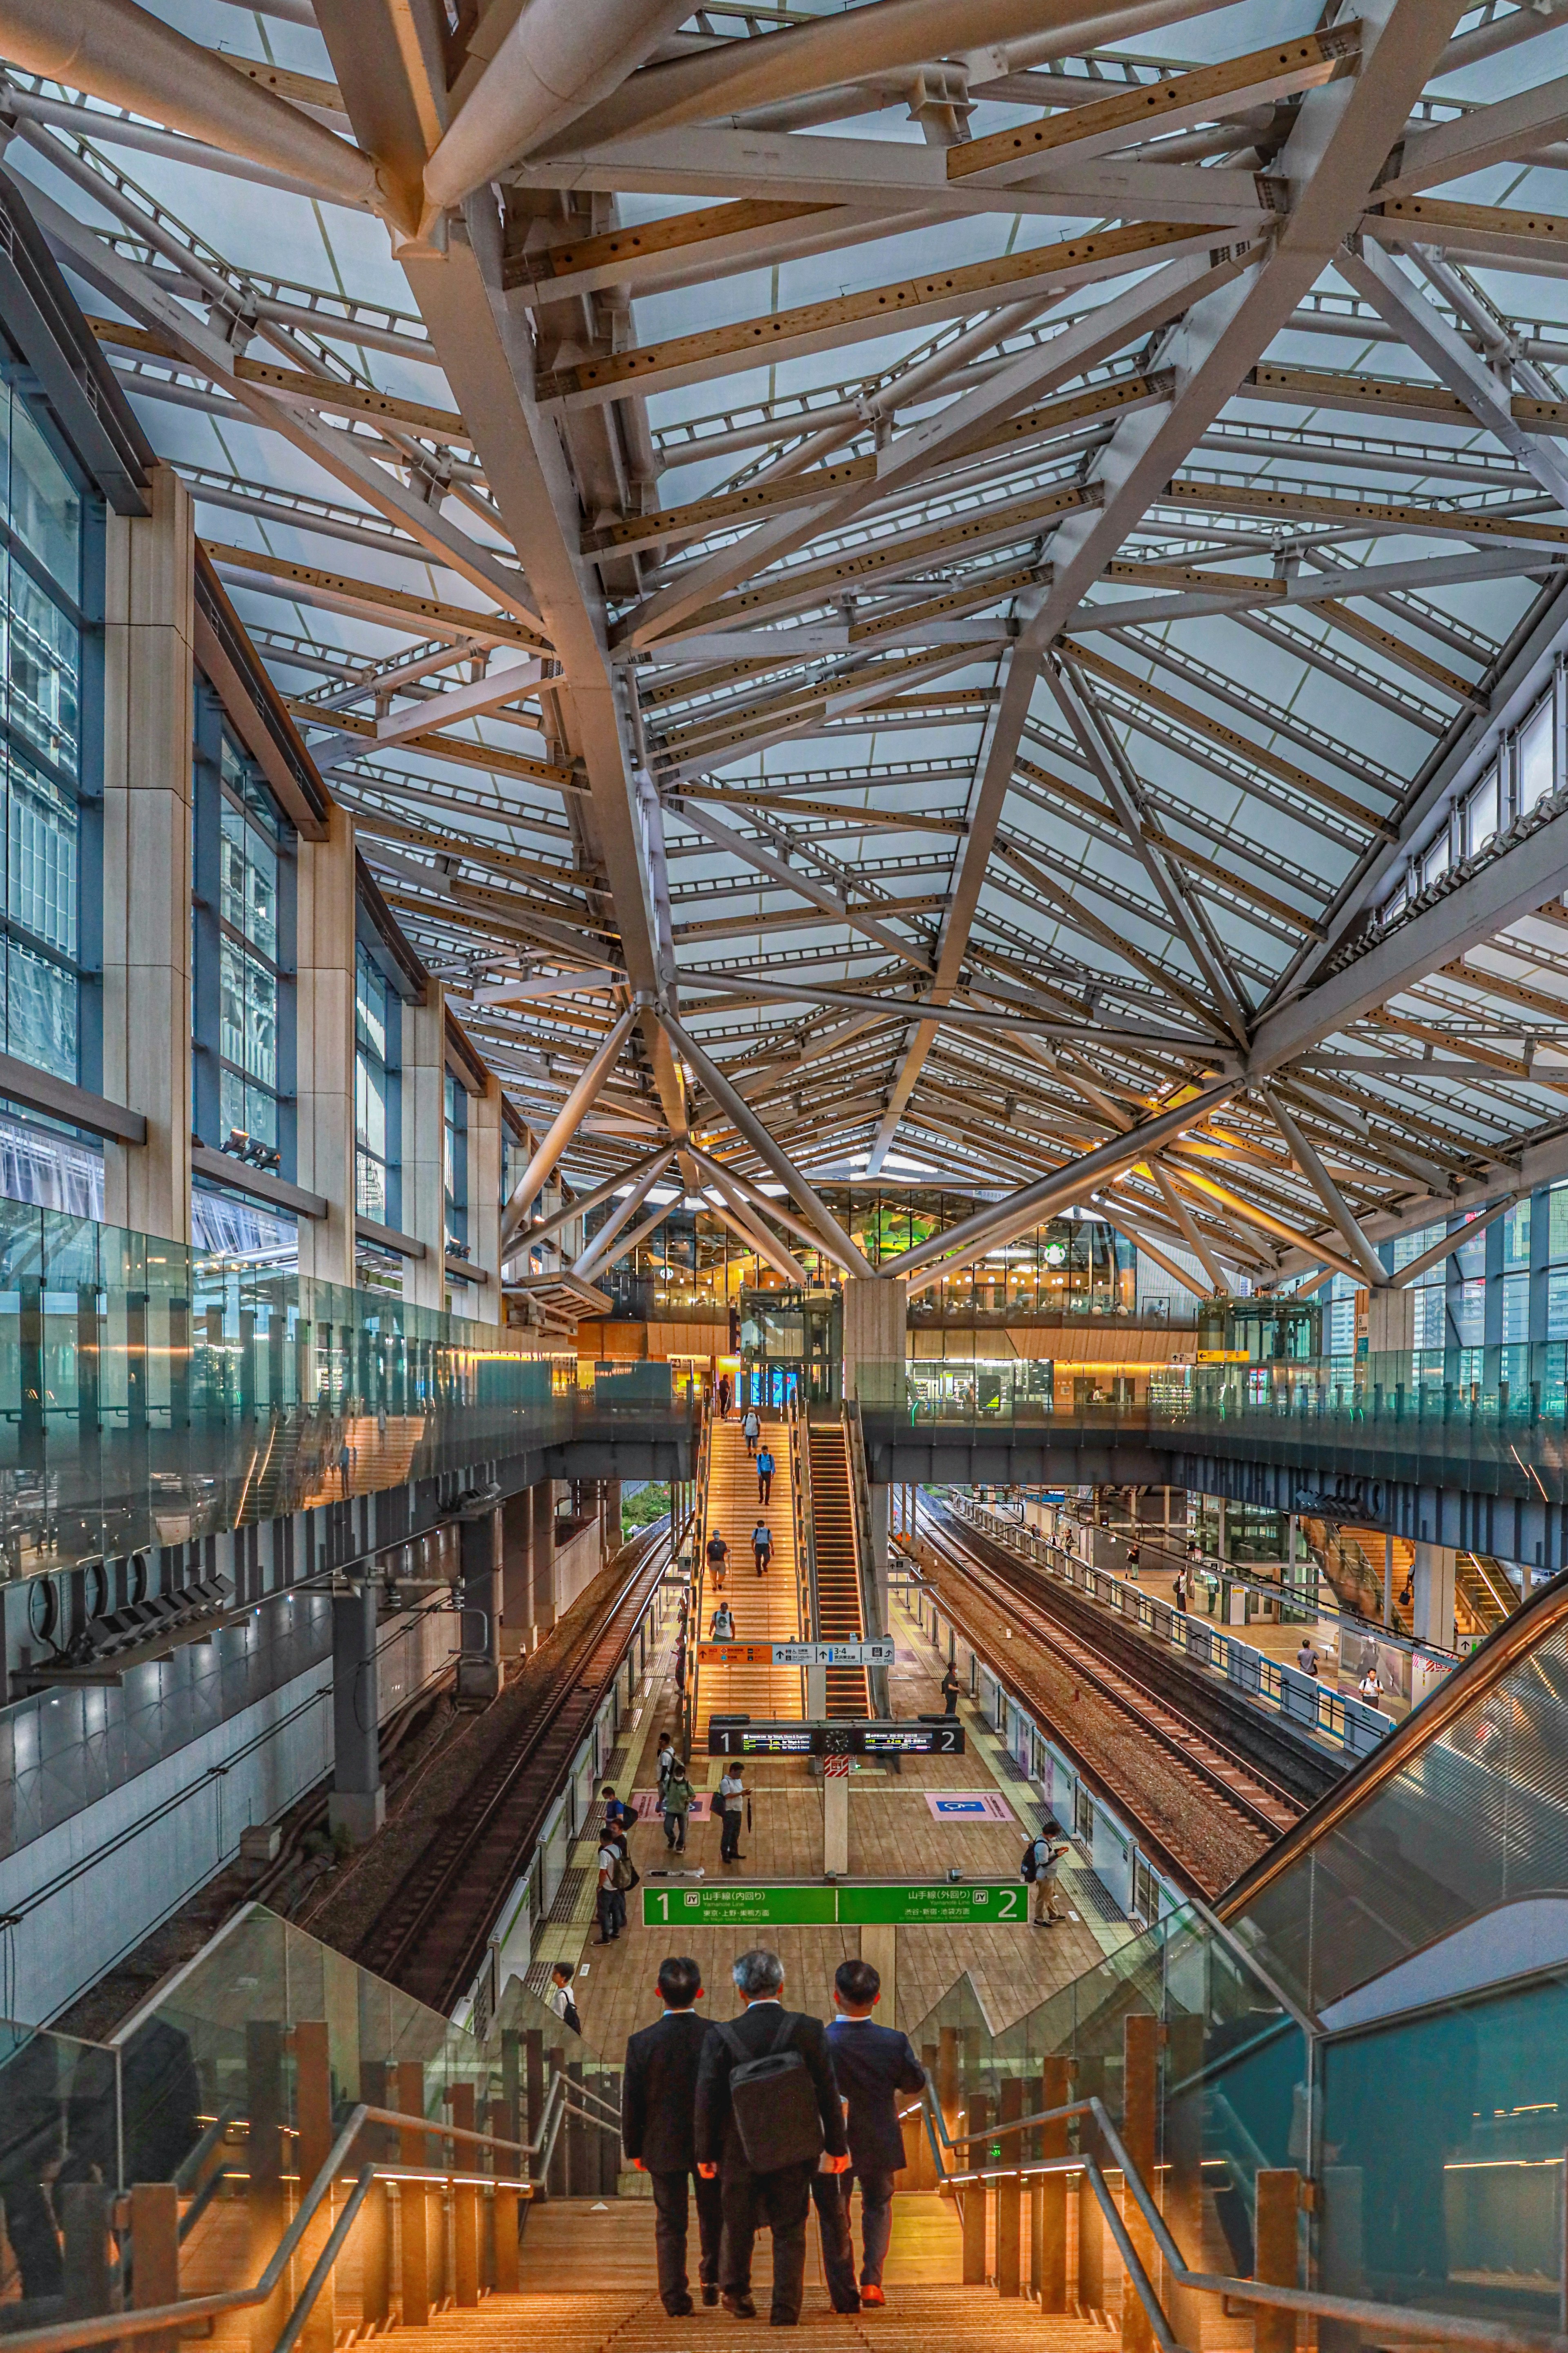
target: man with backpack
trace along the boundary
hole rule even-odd
[[[761,1577],[770,1567],[773,1555],[773,1540],[769,1527],[760,1518],[754,1526],[752,1539],[756,1574]]]
[[[723,2215],[719,2279],[724,2308],[735,2318],[756,2316],[751,2292],[752,2256],[756,2229],[764,2221],[773,2235],[773,2325],[796,2326],[803,2296],[806,2228],[813,2176],[819,2168],[839,2175],[850,2163],[843,2113],[822,2021],[783,2008],[784,1967],[777,1955],[763,1947],[740,1955],[731,1972],[745,2009],[738,2020],[711,2029],[700,2057],[696,2091],[695,2145],[700,2176],[720,2180]]]
[[[640,1876],[631,1860],[625,1833],[605,1830],[598,1854],[598,1879],[596,1897],[601,1945],[616,1941],[626,1925],[626,1894],[639,1883]]]
[[[1068,1848],[1066,1841],[1058,1842],[1046,1833],[1032,1841],[1023,1853],[1020,1875],[1034,1891],[1031,1910],[1031,1926],[1055,1924],[1066,1916],[1058,1905],[1058,1884],[1061,1862]]]
[[[759,1503],[765,1507],[771,1502],[771,1488],[775,1468],[775,1460],[769,1447],[764,1443],[758,1451],[755,1461],[759,1492]]]

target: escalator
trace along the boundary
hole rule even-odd
[[[1176,2232],[1198,2269],[1249,2274],[1264,2261],[1266,2186],[1293,2176],[1303,2181],[1305,2284],[1315,2291],[1432,2314],[1435,2324],[1559,2329],[1565,2274],[1561,2199],[1568,2121],[1568,1574],[1540,1588],[1208,1910],[1186,1904],[999,2033],[976,2025],[963,1980],[916,2032],[916,2042],[962,2053],[964,2098],[996,2101],[1013,2077],[1056,2060],[1071,2068],[1076,2097],[1096,2094],[1121,2122],[1136,2063],[1149,2067],[1136,2119],[1173,2166]]]
[[[865,1635],[857,1542],[857,1524],[848,1451],[842,1421],[809,1423],[806,1433],[815,1542],[818,1637],[824,1641],[858,1642]],[[831,1717],[866,1717],[871,1713],[867,1669],[856,1666],[832,1666],[826,1671],[827,1715]]]

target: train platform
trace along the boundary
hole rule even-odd
[[[695,1758],[691,1777],[700,1794],[684,1856],[671,1856],[652,1801],[658,1732],[678,1719],[668,1652],[607,1778],[648,1811],[631,1832],[630,1850],[644,1883],[630,1894],[626,1932],[607,1948],[598,1944],[593,1912],[597,1838],[577,1841],[563,1888],[568,1916],[548,1922],[529,1977],[539,1987],[554,1959],[571,1959],[578,1971],[574,1991],[587,2042],[608,2055],[658,2013],[653,1981],[658,1960],[672,1948],[690,1952],[703,1967],[710,2013],[723,2020],[739,2009],[727,1973],[735,1954],[755,1941],[770,1944],[784,1961],[788,2000],[820,2016],[831,2016],[833,1969],[861,1949],[855,1926],[687,1927],[681,1933],[642,1926],[642,1890],[822,1879],[824,1849],[823,1784],[801,1759],[763,1759],[746,1767],[751,1818],[738,1865],[722,1865],[710,1796],[723,1769],[721,1759]],[[1039,1799],[1019,1778],[1001,1746],[965,1701],[959,1710],[967,1746],[964,1757],[901,1758],[900,1767],[856,1759],[848,1793],[849,1877],[943,1881],[952,1867],[965,1876],[1017,1882],[1022,1848],[1039,1825]],[[1079,1975],[1132,1933],[1089,1868],[1070,1855],[1065,1867],[1066,1921],[1056,1926],[900,1926],[889,2021],[912,2030],[966,1968],[993,2026],[1002,2027]],[[939,1708],[942,1662],[901,1605],[894,1604],[897,1662],[890,1676],[892,1711],[901,1718]],[[981,1804],[961,1814],[940,1810],[943,1800]],[[659,1874],[702,1872],[703,1880]]]

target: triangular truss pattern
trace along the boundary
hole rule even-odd
[[[126,0],[79,0],[79,85],[19,0],[0,0],[9,172],[20,184],[157,447],[187,480],[208,549],[394,907],[539,1134],[577,1103],[565,1163],[584,1188],[631,1176],[658,1145],[783,1268],[802,1240],[865,1268],[815,1187],[847,1175],[936,1175],[1031,1205],[1089,1197],[1136,1240],[1194,1255],[1215,1286],[1314,1266],[1381,1280],[1365,1238],[1568,1169],[1568,11],[1506,0],[860,0],[853,6],[490,0],[197,0],[163,24]]]

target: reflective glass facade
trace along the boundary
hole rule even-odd
[[[0,714],[0,776],[5,794],[4,940],[0,944],[0,1045],[17,1058],[67,1080],[78,1080],[81,1052],[80,944],[82,798],[95,790],[99,733],[87,628],[99,609],[101,588],[101,513],[96,502],[84,496],[61,455],[41,404],[25,391],[16,370],[0,365],[0,627],[4,634],[4,703]]]

